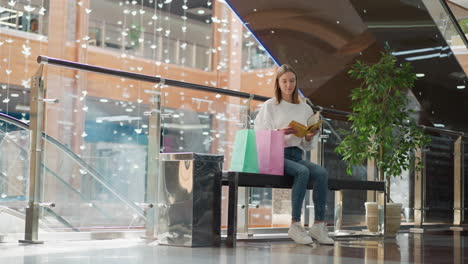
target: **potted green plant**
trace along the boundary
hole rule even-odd
[[[423,164],[419,158],[414,155],[415,151],[422,148],[429,143],[429,139],[410,115],[413,110],[408,109],[408,100],[407,93],[414,85],[416,78],[409,63],[399,64],[388,46],[381,53],[381,59],[376,64],[366,64],[358,60],[348,72],[352,78],[362,81],[361,86],[351,91],[352,113],[348,118],[351,123],[351,130],[346,132],[345,137],[335,150],[348,162],[347,173],[351,175],[353,166],[360,165],[368,159],[374,160],[377,168],[378,180],[386,181],[387,199],[387,220],[386,233],[392,235],[392,228],[393,224],[388,221],[392,219],[391,211],[398,213],[393,219],[398,221],[395,233],[398,231],[400,223],[401,204],[393,206],[388,204],[390,200],[390,184],[392,177],[401,177],[402,171],[414,166],[415,170],[420,170]],[[368,230],[374,231],[372,227]]]
[[[128,35],[130,41],[130,45],[133,47],[138,47],[140,44],[140,37],[141,35],[144,31],[144,27],[138,24],[132,24],[130,27]]]

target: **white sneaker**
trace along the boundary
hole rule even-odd
[[[291,225],[288,232],[288,236],[298,244],[313,244],[313,240],[308,236],[307,232],[302,226],[299,222],[291,224]]]
[[[328,230],[324,222],[319,223],[313,225],[313,226],[309,228],[309,234],[312,238],[317,240],[320,244],[334,244],[334,240],[329,237],[328,234]]]

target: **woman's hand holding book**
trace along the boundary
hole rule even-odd
[[[305,140],[307,141],[311,141],[313,137],[317,134],[318,134],[318,130],[315,130],[311,132],[306,134],[305,136]]]
[[[285,128],[278,129],[279,131],[283,131],[285,135],[288,135],[297,133],[296,129],[293,127],[289,126]]]

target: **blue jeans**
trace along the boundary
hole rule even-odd
[[[325,208],[327,199],[328,185],[328,174],[326,170],[318,165],[302,159],[303,151],[297,147],[289,147],[285,149],[285,156],[284,171],[286,176],[294,177],[294,181],[291,194],[292,210],[292,221],[301,221],[301,211],[306,192],[309,179],[314,182],[313,189],[313,198],[315,217],[315,221],[324,221],[325,215]]]

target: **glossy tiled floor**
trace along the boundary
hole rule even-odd
[[[202,264],[217,263],[341,263],[441,263],[468,263],[468,231],[457,232],[447,231],[433,231],[422,234],[412,234],[406,233],[400,234],[394,239],[349,239],[337,241],[334,246],[319,246],[315,247],[297,245],[285,239],[273,242],[261,242],[257,241],[239,242],[237,248],[188,248],[160,246],[155,242],[146,242],[142,240],[120,240],[49,242],[42,245],[21,245],[14,243],[8,243],[0,244],[0,264],[53,263],[67,264],[84,263],[90,264],[115,263],[136,263],[140,264],[155,263],[166,263],[177,264],[198,263]]]

